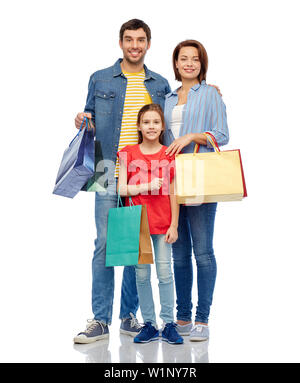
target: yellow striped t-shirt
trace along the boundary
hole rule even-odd
[[[152,103],[152,100],[144,84],[145,75],[145,71],[143,69],[141,72],[133,73],[123,72],[127,79],[127,84],[124,105],[123,113],[120,136],[118,151],[122,150],[125,146],[130,145],[134,145],[138,143],[137,122],[137,116],[140,109],[146,104]],[[119,167],[119,162],[117,157],[115,173],[115,177],[118,177]]]

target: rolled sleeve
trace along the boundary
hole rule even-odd
[[[212,134],[213,134],[219,146],[226,145],[229,141],[229,132],[228,128],[227,119],[226,107],[221,97],[215,88],[213,88],[211,94],[211,130],[206,130]],[[211,144],[207,139],[207,147],[212,148]]]

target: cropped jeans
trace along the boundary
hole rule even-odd
[[[109,209],[117,207],[116,183],[110,184],[105,192],[96,192],[95,201],[95,218],[97,233],[97,237],[95,241],[95,248],[92,263],[92,309],[95,319],[105,324],[111,324],[112,316],[114,293],[114,267],[105,267],[106,249],[107,223]],[[121,293],[120,319],[129,318],[131,313],[135,315],[139,306],[136,284],[136,279],[134,266],[124,266]]]
[[[192,294],[193,276],[192,253],[194,253],[197,271],[197,280],[198,300],[196,310],[195,321],[200,322],[207,323],[212,302],[217,270],[213,247],[213,238],[214,226],[217,203],[206,203],[198,206],[187,206],[181,205],[180,210],[178,230],[178,239],[172,246],[173,251],[174,271],[175,284],[177,300],[177,320],[188,321],[192,321]]]
[[[152,234],[151,236],[154,250],[155,258],[156,271],[159,282],[158,286],[161,306],[160,317],[166,324],[174,321],[174,285],[171,260],[171,244],[165,242],[165,234]],[[151,264],[141,264],[136,266],[136,281],[140,305],[141,312],[144,322],[144,323],[149,322],[156,326],[156,317],[153,297],[151,283]]]

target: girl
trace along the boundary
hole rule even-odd
[[[165,124],[162,109],[158,104],[148,104],[140,109],[137,121],[139,140],[137,145],[127,146],[119,152],[120,168],[118,189],[121,196],[131,196],[134,205],[146,205],[151,236],[154,249],[157,275],[159,282],[159,291],[161,307],[160,317],[164,322],[162,333],[162,339],[173,344],[183,344],[183,338],[177,333],[176,325],[173,321],[174,299],[174,285],[171,264],[171,244],[175,242],[178,236],[177,232],[179,209],[174,192],[174,158],[164,154],[167,148],[161,144]],[[151,285],[150,264],[136,265],[136,280],[141,312],[144,320],[144,325],[140,332],[134,339],[134,343],[145,343],[159,339],[159,332],[157,326]],[[125,204],[128,205],[128,197]]]
[[[214,150],[203,133],[207,131],[213,134],[219,146],[227,144],[229,139],[225,106],[217,90],[213,87],[206,84],[206,75],[208,64],[207,52],[201,43],[195,40],[186,40],[177,45],[173,53],[173,67],[176,80],[181,81],[181,87],[166,96],[165,108],[166,130],[163,140],[168,147],[166,153],[172,156],[180,152],[187,153],[193,152],[196,143],[200,145],[200,152],[208,152]],[[217,203],[205,203],[199,206],[180,206],[180,213],[178,231],[179,236],[177,242],[173,244],[174,273],[177,299],[177,316],[178,332],[182,335],[190,335],[190,341],[203,341],[209,338],[208,320],[213,296],[216,276],[216,262],[213,247],[213,240],[214,226]],[[192,291],[193,277],[192,254],[196,257],[198,298],[194,327],[192,323]]]

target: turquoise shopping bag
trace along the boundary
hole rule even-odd
[[[152,249],[149,226],[147,215],[147,210],[145,205],[134,205],[131,198],[129,198],[130,206],[123,207],[122,205],[120,196],[118,196],[118,208],[113,208],[109,209],[107,234],[106,255],[106,266],[125,266],[141,264],[148,264],[153,263],[153,258]],[[122,206],[119,207],[119,202]]]

